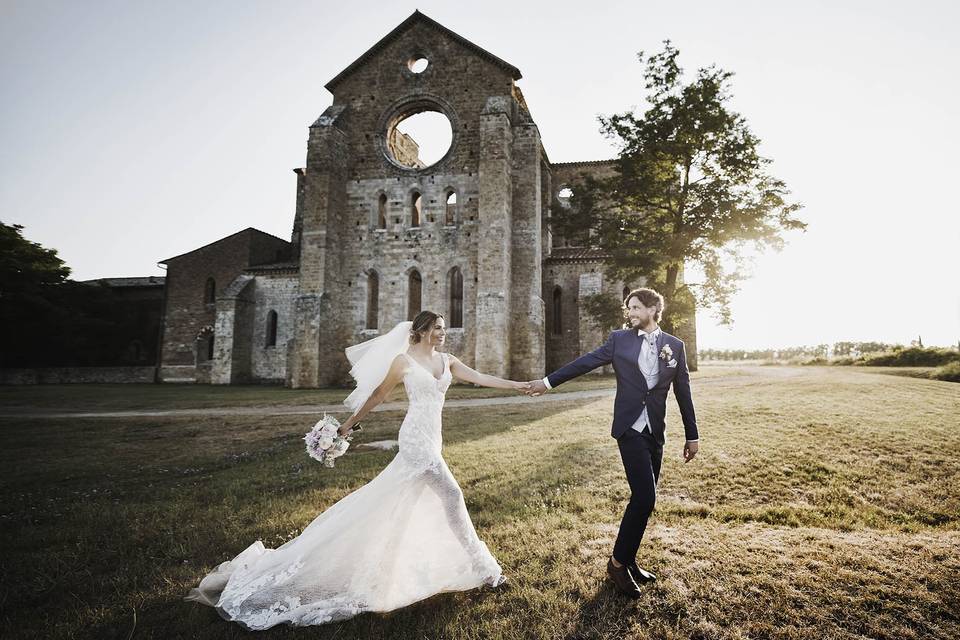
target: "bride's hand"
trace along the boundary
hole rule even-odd
[[[529,388],[529,382],[511,381],[511,388],[524,394]]]
[[[353,422],[349,419],[343,423],[338,429],[338,433],[340,436],[344,436],[348,434],[351,430],[353,426]]]

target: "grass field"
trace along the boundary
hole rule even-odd
[[[444,414],[444,455],[463,489],[475,526],[511,579],[510,590],[443,594],[388,615],[368,615],[323,627],[276,627],[256,637],[325,638],[960,638],[960,430],[960,389],[956,384],[844,367],[710,367],[693,375],[702,451],[692,463],[681,462],[682,428],[672,399],[658,502],[640,552],[640,563],[660,576],[639,601],[623,601],[605,578],[604,567],[628,493],[615,443],[608,434],[612,399],[449,409]],[[237,638],[251,635],[209,609],[180,599],[210,569],[259,538],[273,548],[299,533],[317,514],[376,475],[394,452],[351,450],[331,473],[305,457],[301,437],[315,419],[310,416],[230,416],[218,417],[0,418],[2,573],[0,635],[4,638]],[[147,387],[56,387],[0,390],[3,407],[77,409],[220,407],[312,402],[327,392],[251,388]],[[394,439],[402,414],[384,411],[367,420],[362,440]],[[609,377],[580,384],[611,385]]]
[[[65,384],[56,385],[0,386],[0,413],[135,411],[173,409],[207,409],[221,407],[279,407],[340,404],[351,390],[347,388],[309,389],[291,389],[279,386],[245,385],[230,386],[158,384]],[[512,391],[457,384],[451,387],[447,394],[447,399],[462,399],[496,397],[517,394]],[[613,375],[593,375],[582,377],[565,385],[564,391],[607,388],[615,385]],[[402,385],[398,385],[386,402],[406,399]]]

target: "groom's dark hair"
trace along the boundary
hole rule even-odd
[[[432,311],[424,310],[419,313],[414,319],[410,332],[410,339],[413,344],[418,343],[421,339],[420,333],[432,329],[437,319],[443,317],[443,315]]]
[[[631,298],[636,297],[643,306],[648,307],[657,307],[655,319],[658,323],[660,321],[665,305],[663,296],[653,289],[647,288],[640,288],[632,291],[626,296],[623,303],[624,307],[627,307]]]

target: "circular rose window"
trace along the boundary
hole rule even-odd
[[[385,145],[387,154],[396,164],[409,169],[421,169],[431,166],[444,157],[451,147],[453,135],[452,126],[447,116],[434,107],[423,106],[395,118],[387,127]]]

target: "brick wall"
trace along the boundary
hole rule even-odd
[[[247,229],[185,254],[167,260],[165,313],[163,321],[163,336],[161,348],[161,380],[188,381],[197,377],[197,335],[203,327],[216,325],[217,304],[205,302],[205,292],[208,278],[213,278],[218,296],[250,265],[289,257],[292,250],[290,243],[253,229]]]

